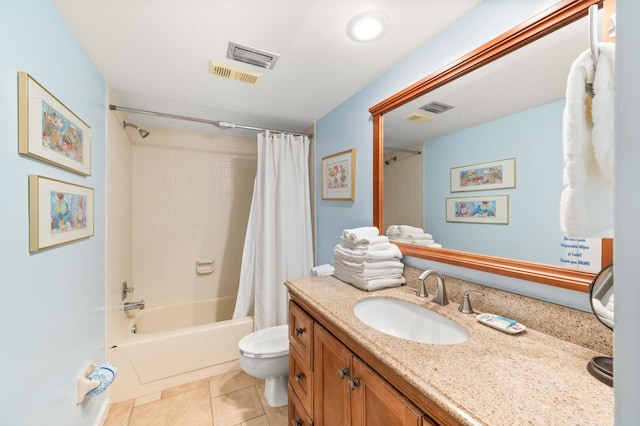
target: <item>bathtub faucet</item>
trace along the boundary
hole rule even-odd
[[[145,308],[145,304],[144,300],[142,300],[138,302],[132,302],[124,303],[124,310],[127,311],[135,309],[141,309],[141,310]]]

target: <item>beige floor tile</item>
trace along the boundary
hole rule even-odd
[[[134,407],[136,407],[152,402],[159,400],[161,397],[161,392],[154,392],[156,393],[149,394],[136,398],[134,402]]]
[[[265,414],[255,387],[249,387],[212,398],[211,400],[213,419],[213,425],[218,426],[237,425]]]
[[[257,385],[256,390],[258,394],[265,411],[269,426],[287,426],[288,420],[288,408],[286,405],[282,407],[270,407],[264,395],[264,387],[265,389],[264,382]]]
[[[209,379],[204,379],[198,381],[192,382],[179,386],[178,386],[161,391],[161,397],[165,398],[169,397],[192,390],[209,385]]]
[[[261,383],[263,380],[252,377],[241,370],[234,370],[210,378],[209,381],[211,396],[212,398],[242,389]]]
[[[109,410],[107,417],[103,426],[128,426],[131,413],[133,408],[134,400],[129,400],[110,405]]]
[[[262,416],[258,417],[248,421],[241,423],[241,425],[239,426],[270,426],[270,425],[265,414]]]
[[[130,426],[212,426],[211,403],[208,387],[199,387],[199,388],[170,397],[151,402],[134,408],[129,425]]]

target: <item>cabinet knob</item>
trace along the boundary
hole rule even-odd
[[[343,368],[338,370],[338,374],[340,378],[340,379],[344,379],[345,377],[349,376],[349,369],[347,368]]]
[[[305,332],[304,328],[295,328],[294,332],[296,336],[299,336]]]
[[[349,380],[348,379],[348,384],[351,390],[353,390],[361,385],[358,378],[354,378]]]
[[[304,378],[304,374],[301,372],[299,372],[294,375],[296,381],[299,381],[303,379]]]
[[[300,419],[295,419],[297,420],[293,420],[292,423],[293,426],[303,426],[303,421]]]

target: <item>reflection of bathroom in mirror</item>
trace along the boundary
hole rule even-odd
[[[485,269],[485,261],[475,268],[587,292],[592,278],[610,258],[609,240],[589,239],[576,241],[566,239],[561,230],[559,208],[564,164],[562,142],[564,101],[570,67],[579,54],[589,49],[587,4],[571,11],[553,32],[547,28],[543,37],[507,53],[497,48],[501,57],[493,61],[480,60],[474,70],[460,77],[445,70],[446,84],[433,83],[434,89],[419,89],[420,96],[408,96],[411,86],[370,109],[374,117],[374,173],[379,172],[377,179],[384,192],[374,202],[374,214],[381,229],[402,224],[421,228],[446,250],[402,245],[403,253],[465,266],[487,255],[490,266]],[[453,192],[450,169],[488,163],[515,157],[515,188]],[[464,197],[489,197],[508,194],[509,204],[508,225],[447,222],[445,203],[447,198]],[[469,59],[464,57],[453,64],[452,69]],[[495,262],[503,265],[491,270]],[[540,36],[532,29],[533,39]],[[441,78],[436,73],[431,81]]]
[[[580,53],[588,49],[586,17],[394,110],[384,115],[385,158],[398,157],[398,161],[385,166],[385,229],[392,224],[405,224],[422,227],[444,247],[464,251],[558,265],[567,252],[562,246],[563,236],[557,207],[562,189],[563,154],[562,149],[562,119],[567,78],[571,64]],[[516,158],[516,187],[505,190],[450,192],[450,168],[483,163],[505,158]],[[444,199],[452,197],[495,194],[510,196],[509,226],[446,222]],[[398,188],[406,187],[416,189],[423,185],[424,200],[416,194],[401,197],[409,202],[409,209],[394,199]],[[396,152],[388,149],[417,146],[422,155]],[[425,106],[435,102],[452,106],[450,110],[438,113],[434,107]],[[424,182],[420,185],[418,172],[409,165],[416,162],[423,166]],[[423,212],[422,221],[411,217],[417,212]],[[601,269],[598,263],[591,271],[596,272]],[[405,176],[410,179],[398,183]]]

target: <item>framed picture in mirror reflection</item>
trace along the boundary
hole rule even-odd
[[[446,222],[452,222],[494,224],[509,224],[509,195],[486,195],[488,196],[468,197],[455,197],[446,199]]]
[[[515,158],[494,161],[451,168],[451,192],[457,192],[487,190],[497,189],[512,188],[516,187],[515,172]]]

